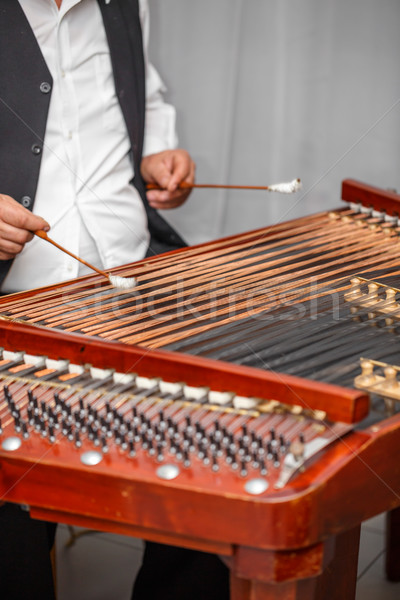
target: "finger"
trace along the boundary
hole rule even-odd
[[[33,214],[28,211],[22,211],[15,214],[11,213],[9,223],[17,228],[27,231],[32,232],[41,229],[48,231],[50,230],[50,225],[42,217]]]
[[[20,244],[12,240],[0,239],[0,256],[2,260],[6,260],[14,258],[17,255],[23,250],[25,244]]]
[[[149,164],[151,171],[151,177],[150,181],[155,183],[164,190],[167,190],[170,181],[171,175],[173,168],[173,162],[171,157],[167,155],[163,155],[162,160],[157,159],[157,154]]]
[[[168,186],[168,190],[173,193],[179,186],[180,182],[187,181],[192,183],[191,179],[194,173],[193,162],[189,155],[186,151],[179,151],[173,155],[172,174]]]
[[[2,252],[0,249],[0,260],[11,260],[15,258],[15,255],[12,255],[5,252]]]
[[[177,190],[176,192],[172,193],[161,191],[163,192],[158,191],[155,193],[150,194],[148,191],[148,199],[149,203],[153,208],[160,209],[165,209],[176,208],[180,206],[184,203],[191,191],[192,190]],[[151,191],[155,192],[155,190]]]
[[[29,241],[33,238],[33,232],[15,227],[4,222],[0,222],[0,239],[9,242],[13,242],[19,245],[23,245]]]
[[[159,210],[166,210],[179,208],[182,204],[184,202],[180,202],[175,202],[167,203],[163,202],[159,202],[151,203],[152,208]]]
[[[45,229],[47,232],[50,228],[49,224],[41,217],[32,213],[9,196],[0,195],[0,221],[1,221],[19,229],[23,229],[29,231],[34,231],[38,229]]]
[[[48,231],[50,228],[49,224],[42,218],[33,214],[9,196],[0,193],[0,259],[4,260],[13,258],[22,251],[26,243],[33,239],[33,231],[42,228]]]
[[[195,182],[195,176],[196,166],[194,162],[192,160],[190,163],[190,167],[189,174],[184,181],[189,184],[194,184]],[[192,191],[190,187],[187,193],[188,196],[191,192]]]
[[[190,190],[186,189],[182,189],[178,188],[175,192],[170,192],[166,190],[149,190],[147,194],[148,194],[148,201],[156,201],[165,204],[169,202],[174,202],[184,196],[188,195]]]
[[[170,194],[168,191],[164,190],[148,190],[146,195],[149,202],[152,206],[152,203],[162,203],[160,204],[167,202],[170,198]]]

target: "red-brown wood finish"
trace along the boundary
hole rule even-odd
[[[389,215],[397,217],[400,213],[400,195],[394,191],[381,189],[352,179],[347,179],[342,182],[342,198],[344,201],[362,205],[368,208],[372,208],[377,211],[385,212]]]
[[[400,501],[400,416],[394,416],[362,431],[354,431],[316,455],[306,469],[280,490],[270,487],[260,496],[249,496],[239,476],[226,477],[198,467],[183,470],[174,481],[162,481],[156,476],[154,464],[140,456],[131,460],[114,447],[95,468],[84,466],[80,460],[81,450],[62,440],[53,445],[38,436],[29,438],[13,453],[0,450],[0,497],[4,500],[29,505],[33,517],[74,524],[212,552],[221,556],[231,569],[231,599],[236,600],[354,600],[360,523],[385,510],[392,510],[392,518],[396,523]],[[142,375],[163,377],[170,381],[181,381],[184,372],[186,382],[192,385],[206,385],[219,391],[232,390],[239,394],[277,399],[281,402],[325,411],[332,420],[355,422],[363,418],[368,411],[368,398],[360,392],[292,377],[161,351],[152,351],[10,322],[0,320],[0,344],[12,350],[21,350],[127,372],[139,371]],[[348,179],[343,184],[342,199],[396,215],[398,211],[399,196]],[[69,287],[71,283],[60,286],[60,295]],[[95,275],[85,286],[99,279]]]
[[[5,500],[29,505],[34,517],[74,524],[217,553],[230,561],[233,587],[232,597],[261,599],[280,598],[325,598],[319,590],[332,560],[332,542],[356,527],[364,520],[380,512],[399,505],[400,466],[396,458],[400,450],[399,426],[400,419],[398,415],[364,431],[355,431],[315,456],[304,473],[300,473],[282,490],[269,489],[260,496],[251,496],[244,491],[244,484],[239,476],[225,478],[201,467],[184,470],[175,481],[162,481],[156,477],[154,464],[142,457],[130,459],[113,447],[97,467],[85,467],[80,460],[81,451],[62,439],[53,445],[39,436],[31,436],[15,453],[0,451],[0,496]],[[117,367],[123,370],[152,374],[156,362],[159,375],[171,374],[181,380],[183,367],[191,383],[234,384],[240,387],[240,380],[248,390],[262,385],[287,401],[286,382],[251,369],[229,368],[224,373],[224,365],[175,357],[165,352],[152,353],[118,344],[101,343],[72,335],[64,335],[6,322],[0,329],[3,343],[9,348],[32,350],[54,357],[64,356],[73,360]],[[335,388],[331,390],[331,401],[347,404],[359,396],[357,392]],[[305,390],[318,402],[318,385],[299,380],[296,394]],[[344,588],[349,585],[349,571],[343,579]],[[354,539],[348,551],[357,552]],[[350,600],[351,593],[341,596]]]
[[[0,344],[11,350],[33,352],[57,359],[61,358],[95,365],[101,368],[114,368],[125,373],[135,373],[139,368],[142,376],[155,377],[163,377],[170,381],[181,381],[183,372],[187,384],[198,386],[206,386],[219,391],[228,391],[233,390],[238,394],[275,399],[290,405],[300,405],[307,408],[325,411],[331,420],[352,423],[358,422],[368,414],[369,400],[367,395],[359,391],[268,371],[216,361],[209,359],[160,350],[147,351],[140,348],[119,343],[90,338],[81,335],[48,330],[39,326],[34,327],[0,319]]]
[[[280,583],[271,583],[265,582],[261,579],[246,579],[236,575],[234,570],[231,571],[232,598],[238,600],[283,600],[353,600],[355,594],[360,526],[353,529],[331,538],[324,543],[324,555],[321,551],[318,558],[318,551],[322,546],[317,547],[315,552],[317,559],[314,564],[320,568],[318,576],[310,578],[297,578]],[[293,554],[293,558],[298,559],[300,566],[302,557],[297,554]]]

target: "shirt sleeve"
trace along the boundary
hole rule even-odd
[[[163,94],[166,90],[164,83],[155,68],[148,60],[149,22],[149,10],[147,0],[140,0],[140,15],[142,27],[145,62],[146,80],[146,103],[145,126],[143,156],[174,148],[177,146],[176,123],[176,112],[174,107],[164,101]]]

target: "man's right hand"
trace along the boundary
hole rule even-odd
[[[9,196],[0,193],[0,260],[12,259],[21,252],[25,244],[33,238],[33,231],[40,229],[49,230],[50,226],[44,219],[32,213]]]

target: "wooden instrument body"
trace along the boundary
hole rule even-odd
[[[28,505],[33,517],[74,524],[217,553],[231,566],[234,583],[233,588],[237,598],[274,598],[280,588],[289,586],[291,594],[309,593],[311,584],[303,581],[320,575],[335,554],[335,540],[353,530],[364,520],[399,504],[400,470],[396,458],[400,448],[398,432],[400,417],[395,416],[364,431],[354,431],[318,454],[304,472],[297,475],[281,490],[269,489],[259,497],[245,493],[241,477],[227,472],[215,473],[198,465],[182,471],[175,481],[162,481],[157,477],[155,463],[143,454],[133,459],[113,447],[98,466],[83,466],[79,458],[85,447],[78,449],[62,439],[53,445],[38,435],[25,439],[20,449],[12,453],[1,450],[0,489],[2,499]],[[255,369],[225,365],[204,359],[200,360],[161,351],[149,353],[137,348],[65,334],[30,328],[22,324],[3,322],[1,328],[3,345],[16,351],[22,347],[28,352],[44,353],[51,358],[67,357],[71,360],[128,370],[137,370],[146,375],[167,375],[180,379],[183,373],[190,384],[197,385],[206,383],[216,389],[245,389],[248,394],[273,391],[273,397],[287,403],[298,403],[300,397],[320,406],[329,398],[333,411],[351,420],[366,413],[366,397],[359,392],[327,385],[319,399],[318,383],[259,371]]]
[[[248,495],[239,475],[223,471],[216,473],[195,464],[171,481],[160,480],[154,462],[141,453],[131,459],[113,447],[97,466],[83,466],[79,457],[84,450],[62,440],[52,445],[40,436],[29,437],[15,452],[0,451],[0,491],[2,499],[28,505],[33,517],[74,524],[217,553],[232,569],[232,600],[303,600],[307,598],[338,600],[354,598],[359,526],[365,519],[400,506],[400,466],[397,459],[400,448],[400,416],[396,415],[363,430],[354,430],[313,457],[304,472],[298,474],[281,490],[270,487],[261,495]],[[357,422],[366,415],[368,399],[364,394],[348,389],[265,371],[157,350],[150,351],[137,347],[5,320],[0,322],[1,345],[12,351],[20,350],[126,372],[137,372],[148,377],[165,377],[172,381],[184,381],[193,386],[208,386],[218,391],[234,390],[239,394],[274,399],[284,403],[322,410],[334,421]],[[344,199],[352,202],[373,203],[372,198],[380,192],[357,184],[362,192],[355,196],[352,183],[344,182]],[[383,208],[390,214],[397,212],[391,193],[386,193]],[[5,428],[3,437],[12,431]],[[30,292],[18,296],[29,298]]]

